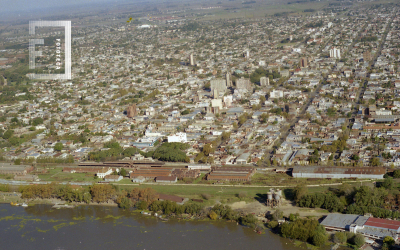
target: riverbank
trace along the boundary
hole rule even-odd
[[[213,207],[206,207],[204,211],[206,212],[195,215],[183,214],[174,214],[176,213],[169,214],[161,213],[162,217],[154,216],[155,211],[145,210],[147,214],[143,214],[144,218],[152,221],[154,220],[162,222],[170,221],[189,222],[193,221],[206,222],[213,224],[219,222],[231,222],[237,225],[246,226],[252,230],[254,234],[259,233],[265,233],[266,226],[268,221],[266,218],[266,214],[272,215],[276,210],[276,209],[266,207],[265,205],[259,202],[253,202],[247,203],[243,201],[228,204],[238,215],[235,220],[229,220],[220,215],[215,219],[211,218],[210,214],[213,210]],[[50,205],[54,209],[53,205],[68,204],[74,206],[70,208],[59,207],[60,210],[68,210],[68,214],[75,209],[80,209],[79,207],[91,206],[108,208],[115,208],[119,205],[115,203],[95,203],[91,202],[90,204],[73,202],[68,203],[59,199],[40,199],[28,200],[20,199],[20,202],[24,202],[28,203],[29,207],[32,207],[44,205]],[[291,207],[290,201],[285,200],[280,207],[281,211],[285,211],[285,216],[289,217],[289,212],[294,213],[298,212],[301,217],[309,217],[311,214],[315,219],[316,215],[315,212],[292,210],[296,208]],[[128,209],[126,210],[118,208],[118,210],[127,211],[133,214],[140,214],[142,210],[134,210]],[[282,237],[276,231],[272,231],[278,235],[276,236]],[[250,219],[246,218],[250,215]],[[251,218],[255,218],[254,222]]]

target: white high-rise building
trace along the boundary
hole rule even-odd
[[[264,76],[265,77],[261,77],[260,80],[260,86],[265,86],[269,85],[269,78]]]
[[[332,48],[330,51],[330,57],[332,58],[336,58],[340,59],[341,58],[340,49]]]
[[[195,65],[194,56],[195,55],[191,54],[189,56],[189,62],[190,66],[194,66]]]
[[[232,87],[232,85],[231,76],[229,72],[227,72],[225,76],[226,76],[226,86],[228,87]]]

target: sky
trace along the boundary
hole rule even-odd
[[[17,12],[22,11],[20,12],[33,11],[43,9],[60,7],[71,7],[78,4],[90,4],[92,3],[96,4],[108,2],[112,2],[119,3],[125,2],[128,0],[65,0],[61,1],[57,0],[0,0],[0,12],[6,13],[9,12]]]

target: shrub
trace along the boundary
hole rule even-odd
[[[252,214],[247,214],[246,216],[242,217],[241,216],[239,220],[240,222],[240,223],[246,226],[252,226],[256,224],[257,220],[257,218]]]
[[[293,214],[292,213],[289,215],[289,219],[292,223],[293,222],[299,218],[299,213]]]
[[[236,196],[239,198],[243,198],[247,197],[247,193],[245,192],[241,192]]]
[[[394,178],[400,178],[400,170],[398,169],[399,170],[394,170],[393,175]]]
[[[211,195],[209,194],[204,193],[200,195],[202,196],[202,198],[206,200],[210,200],[211,199]]]
[[[63,144],[60,142],[59,142],[55,144],[54,149],[56,151],[62,151],[63,147]]]
[[[360,234],[356,234],[356,236],[354,238],[353,242],[358,248],[362,246],[363,244],[364,246],[365,240],[364,236]]]
[[[216,220],[218,217],[218,215],[213,211],[212,210],[209,214],[209,216],[212,220]]]
[[[394,239],[392,237],[388,236],[387,236],[383,239],[383,243],[385,243],[389,246],[393,246],[395,243]]]
[[[314,245],[319,247],[323,245],[324,245],[327,240],[326,234],[325,234],[322,232],[318,232],[313,236],[312,241]]]
[[[269,223],[268,221],[267,227],[271,229],[276,229],[274,228],[278,227],[279,223],[276,221],[270,221]]]
[[[148,208],[148,203],[145,201],[140,201],[136,203],[136,208],[140,210],[144,210]]]
[[[131,199],[130,199],[126,197],[124,197],[118,205],[120,208],[124,209],[128,209],[132,207],[132,203]]]
[[[342,244],[347,242],[347,237],[345,232],[336,232],[333,237],[333,241],[336,243],[342,243]]]

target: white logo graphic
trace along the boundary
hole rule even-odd
[[[28,74],[31,79],[53,80],[58,79],[65,79],[63,80],[71,79],[71,21],[29,21],[29,35],[35,35],[35,27],[65,27],[65,74]],[[29,69],[35,69],[35,60],[36,56],[41,56],[43,52],[35,50],[35,44],[44,44],[44,39],[29,39]],[[56,44],[57,48],[56,53],[57,69],[60,69],[61,62],[60,47],[61,49],[60,43],[61,39],[57,39]]]

